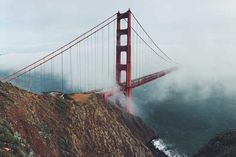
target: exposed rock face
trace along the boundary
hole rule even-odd
[[[199,150],[199,152],[195,155],[192,157],[236,157],[236,129],[234,129],[222,134],[221,134],[217,136],[211,140],[210,140],[208,144],[206,144],[203,148]]]
[[[10,142],[4,138],[6,136],[1,136],[5,132],[1,130],[1,124],[0,126],[0,153],[3,152],[6,154],[14,156],[30,156],[53,157],[61,156],[68,157],[74,157],[78,156],[83,157],[99,157],[97,156],[108,157],[112,156],[119,157],[131,157],[135,156],[140,157],[150,157],[154,156],[145,144],[157,135],[153,130],[143,123],[141,119],[124,112],[123,112],[111,104],[106,104],[101,96],[97,94],[90,94],[83,98],[83,101],[77,101],[67,99],[63,100],[62,98],[56,96],[38,95],[25,91],[8,84],[0,83],[0,124],[5,123],[9,128],[7,132],[11,138]],[[8,149],[5,150],[4,143],[12,143],[11,140],[15,141],[14,145],[7,145]],[[15,134],[20,136],[16,139]],[[21,155],[19,152],[21,147]]]

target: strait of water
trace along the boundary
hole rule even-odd
[[[134,99],[137,115],[141,117],[147,124],[157,130],[163,143],[165,143],[165,150],[172,150],[183,156],[190,156],[194,154],[212,138],[216,135],[236,127],[236,93],[227,94],[227,92],[223,85],[219,83],[211,83],[207,88],[207,92],[205,91],[206,87],[199,84],[192,85],[184,89],[178,88],[176,90],[175,86],[162,88],[164,87],[157,85],[163,82],[159,80],[161,82],[154,82],[134,90]]]

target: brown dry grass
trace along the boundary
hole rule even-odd
[[[83,104],[87,102],[91,94],[71,94],[67,95],[67,98],[76,102],[82,103]]]

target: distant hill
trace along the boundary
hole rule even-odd
[[[192,157],[236,157],[236,129],[233,129],[225,133],[220,134],[211,140],[210,139],[209,143],[202,147],[197,154]]]

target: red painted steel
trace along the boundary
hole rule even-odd
[[[116,56],[116,84],[123,88],[123,85],[121,81],[121,75],[122,71],[124,71],[126,76],[125,77],[125,86],[126,104],[126,108],[127,112],[132,112],[131,107],[132,101],[131,103],[132,90],[131,85],[132,87],[131,74],[131,12],[129,9],[127,12],[123,13],[118,12],[117,15],[117,37]],[[127,37],[127,41],[126,45],[121,45],[121,36],[125,36]],[[122,57],[121,53],[126,53],[126,60],[125,64],[122,64]],[[127,23],[127,28],[121,28],[122,26],[122,20],[126,20],[128,24]]]
[[[135,88],[147,83],[159,78],[164,76],[178,69],[177,67],[174,67],[172,68],[158,72],[142,77],[134,80],[132,80],[132,86],[130,87]]]

